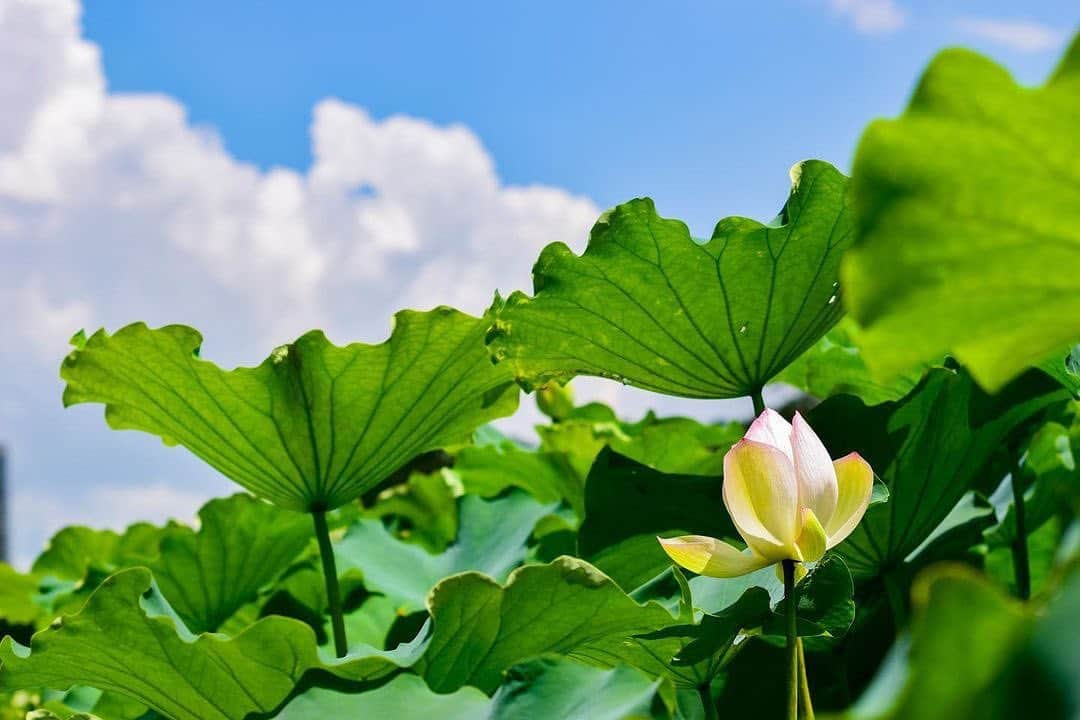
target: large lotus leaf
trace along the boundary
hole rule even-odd
[[[281,704],[307,672],[318,670],[352,682],[374,681],[387,676],[413,661],[420,647],[404,646],[393,654],[358,648],[341,660],[321,659],[312,630],[301,622],[281,617],[266,617],[233,638],[209,634],[193,636],[169,614],[169,608],[151,588],[151,573],[145,569],[137,568],[119,572],[104,582],[78,614],[58,618],[51,627],[36,634],[29,648],[19,645],[9,637],[0,642],[0,690],[34,687],[66,688],[77,683],[128,696],[174,720],[243,720],[251,713],[271,711]]]
[[[856,578],[873,576],[895,567],[924,542],[972,486],[995,451],[1013,429],[1053,403],[1067,399],[1068,393],[1039,371],[1031,371],[992,397],[979,389],[966,372],[933,368],[913,391],[902,400],[868,407],[852,396],[834,396],[813,410],[808,419],[834,457],[858,450],[889,488],[889,502],[871,506],[852,535],[837,548]]]
[[[559,657],[541,657],[512,667],[493,699],[473,687],[463,687],[452,693],[438,694],[429,689],[423,679],[413,675],[401,675],[379,689],[353,694],[319,688],[311,689],[293,699],[276,718],[280,720],[308,720],[312,718],[383,718],[402,717],[404,709],[408,708],[408,717],[433,717],[442,720],[534,720],[546,718],[565,720],[624,720],[631,717],[643,720],[665,720],[671,717],[669,702],[661,697],[663,683],[625,666],[605,670]]]
[[[1080,114],[1080,41],[1075,41],[1059,68],[1043,88],[1020,88],[1003,68],[966,49],[944,51],[928,67],[905,113],[899,119],[872,123],[862,138],[854,162],[851,199],[859,230],[857,243],[847,254],[842,273],[847,308],[866,331],[862,341],[870,367],[888,377],[952,351],[986,389],[996,390],[1022,371],[1075,342],[1080,333],[1080,138],[1076,119]]]
[[[165,530],[160,545],[160,555],[148,564],[159,589],[191,632],[217,631],[243,605],[255,599],[259,590],[277,578],[309,543],[311,536],[311,522],[303,515],[283,510],[248,495],[238,494],[229,498],[212,500],[199,510],[200,525],[197,531],[181,525]]]
[[[514,411],[518,400],[509,369],[492,366],[482,342],[488,320],[474,318],[445,307],[428,312],[399,311],[391,337],[383,344],[335,346],[318,330],[274,351],[260,366],[226,371],[198,357],[201,335],[190,327],[170,326],[152,330],[140,323],[128,326],[110,336],[102,330],[82,340],[64,362],[60,375],[67,381],[64,404],[103,402],[110,427],[136,429],[159,435],[166,443],[183,445],[241,486],[282,506],[306,511],[331,509],[343,505],[381,481],[419,453],[467,438],[478,425]]]
[[[777,220],[768,224],[737,217],[721,219],[708,243],[695,242],[684,223],[658,216],[650,199],[633,200],[604,214],[592,230],[585,253],[577,257],[561,242],[546,247],[533,269],[535,297],[516,292],[503,303],[497,302],[497,321],[489,336],[494,358],[509,366],[526,388],[581,375],[603,376],[666,394],[706,398],[736,398],[758,390],[827,331],[841,317],[838,277],[840,256],[853,240],[853,229],[846,201],[847,178],[825,162],[807,161],[792,168],[792,191]]]
[[[537,522],[555,509],[554,505],[542,505],[525,493],[518,491],[497,500],[487,501],[468,495],[459,499],[457,541],[440,554],[431,554],[422,547],[398,539],[377,520],[362,520],[350,527],[344,539],[334,545],[338,568],[342,574],[354,568],[362,572],[366,589],[388,596],[399,612],[408,613],[423,610],[428,593],[442,578],[468,571],[477,571],[500,580],[525,559],[526,545]]]
[[[465,573],[448,578],[435,587],[428,600],[434,628],[426,652],[415,667],[437,692],[449,692],[468,684],[490,692],[498,686],[503,672],[517,663],[543,653],[557,653],[605,668],[627,663],[653,676],[668,676],[681,685],[696,687],[702,680],[703,668],[674,668],[666,661],[678,653],[683,643],[679,639],[645,640],[636,637],[673,624],[676,619],[657,603],[640,605],[623,592],[613,581],[582,560],[565,556],[545,565],[527,565],[513,572],[504,586],[479,573]]]

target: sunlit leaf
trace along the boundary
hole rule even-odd
[[[0,689],[86,685],[132,697],[173,720],[243,720],[250,713],[275,710],[307,672],[317,669],[357,683],[387,676],[411,661],[418,648],[403,647],[397,656],[356,647],[348,657],[338,660],[323,660],[318,653],[311,629],[292,619],[274,617],[263,619],[231,639],[218,635],[192,635],[167,614],[167,605],[151,592],[151,574],[143,568],[118,572],[102,585],[78,614],[65,616],[34,636],[30,649],[5,638],[0,644]]]
[[[479,573],[466,573],[445,579],[433,591],[428,601],[434,628],[425,654],[416,667],[436,692],[449,692],[468,684],[490,692],[499,685],[502,672],[521,661],[543,653],[558,653],[604,668],[626,663],[655,676],[667,675],[692,687],[701,682],[692,669],[680,670],[669,666],[665,659],[674,656],[682,644],[676,640],[647,641],[633,637],[673,624],[676,618],[656,603],[640,605],[624,593],[616,584],[586,562],[566,556],[546,565],[528,565],[513,572],[504,586]]]
[[[400,612],[422,611],[429,591],[444,577],[468,571],[477,571],[501,580],[525,558],[526,544],[537,521],[554,510],[554,504],[542,505],[521,491],[487,502],[475,496],[464,496],[458,502],[458,538],[441,554],[431,554],[422,547],[398,539],[377,520],[362,520],[349,528],[344,539],[335,546],[339,573],[354,569],[361,571],[366,589],[386,595]]]
[[[852,241],[853,230],[845,199],[847,179],[827,162],[807,161],[792,168],[792,191],[778,218],[770,225],[739,217],[721,219],[708,243],[695,242],[684,223],[658,216],[650,199],[633,200],[604,214],[593,228],[585,254],[576,256],[561,242],[546,247],[533,269],[535,297],[515,293],[497,307],[497,321],[489,337],[495,359],[508,366],[527,388],[582,375],[602,376],[666,394],[707,398],[739,397],[755,392],[810,346],[841,317],[838,277],[840,256]]]
[[[276,350],[260,366],[226,371],[198,356],[202,337],[190,327],[170,326],[152,330],[141,324],[129,325],[111,336],[101,330],[79,344],[65,361],[60,374],[68,383],[63,397],[66,405],[90,402],[105,403],[108,423],[116,429],[138,429],[158,435],[168,444],[181,444],[243,487],[284,507],[306,511],[333,509],[361,495],[421,452],[466,439],[481,423],[513,412],[518,400],[509,369],[492,366],[481,341],[488,323],[445,307],[425,313],[406,311],[398,312],[393,334],[384,344],[334,346],[318,330]]]
[[[146,564],[151,568],[158,588],[191,632],[217,631],[243,605],[255,599],[259,590],[277,578],[309,543],[311,536],[310,522],[302,515],[286,511],[244,494],[238,494],[229,498],[212,500],[200,509],[198,531],[180,525],[169,528],[162,534],[159,557]]]
[[[791,385],[817,398],[824,399],[836,394],[848,394],[858,396],[866,405],[875,405],[883,402],[900,399],[916,386],[925,368],[921,367],[899,375],[888,382],[881,382],[872,375],[866,365],[860,347],[854,340],[857,329],[849,318],[845,318],[780,374],[776,377],[776,381]]]
[[[491,699],[475,688],[463,687],[451,693],[438,694],[429,689],[423,679],[412,675],[403,675],[377,689],[359,693],[348,693],[315,687],[294,698],[276,718],[280,720],[308,720],[312,718],[375,718],[412,717],[430,717],[442,720],[524,720],[576,718],[580,720],[625,720],[630,717],[645,720],[665,720],[672,716],[668,701],[661,698],[663,681],[653,679],[631,668],[620,666],[609,670],[590,666],[559,657],[543,657],[510,667],[502,685]]]
[[[1073,344],[1080,335],[1080,178],[1080,137],[1075,124],[1080,111],[1080,42],[1075,41],[1057,71],[1041,89],[1020,88],[1003,68],[969,50],[948,50],[939,55],[926,70],[906,112],[899,119],[872,123],[862,138],[854,161],[852,195],[859,231],[859,242],[847,253],[842,274],[846,305],[866,331],[861,339],[870,367],[886,378],[953,352],[987,390],[997,390],[1022,371]]]

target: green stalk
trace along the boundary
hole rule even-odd
[[[788,720],[798,720],[799,682],[799,660],[796,610],[797,603],[795,577],[795,561],[787,559],[782,561],[785,592],[784,596],[786,624],[786,645],[788,653]]]
[[[814,713],[808,681],[804,646],[801,636],[797,640],[797,648],[799,667],[800,700],[803,707],[803,717],[807,720],[814,720]]]
[[[1012,547],[1012,554],[1016,584],[1017,595],[1022,601],[1030,598],[1031,587],[1029,555],[1027,546],[1024,491],[1020,479],[1020,463],[1018,458],[1014,453],[1010,479],[1014,502],[1016,534]]]
[[[319,546],[327,594],[329,611],[331,616],[334,642],[336,656],[340,658],[347,656],[348,650],[336,564],[328,528],[325,511],[311,511],[314,520],[315,532]]]
[[[900,634],[901,630],[905,628],[907,624],[907,604],[905,595],[898,581],[893,573],[899,572],[897,570],[887,571],[883,578],[884,586],[891,611],[893,616],[894,628],[896,635]]]
[[[753,404],[755,418],[765,410],[766,406],[763,397],[762,389],[759,389],[751,393],[751,397]]]
[[[704,712],[704,716],[705,720],[718,720],[718,716],[716,706],[711,694],[711,684],[707,682],[697,687]]]

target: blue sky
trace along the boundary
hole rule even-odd
[[[185,102],[194,122],[215,126],[233,155],[259,165],[306,168],[311,159],[308,133],[313,105],[325,96],[365,106],[376,118],[404,112],[442,124],[463,123],[480,136],[506,183],[547,183],[588,195],[603,208],[638,195],[653,195],[663,213],[685,219],[701,234],[724,214],[769,215],[786,193],[786,168],[802,158],[818,157],[846,167],[861,130],[873,117],[896,114],[903,106],[921,67],[943,46],[965,44],[991,52],[1028,83],[1042,79],[1060,47],[1024,52],[961,29],[963,17],[1038,22],[1063,34],[1080,19],[1076,4],[1064,2],[897,3],[904,24],[886,31],[859,31],[850,17],[814,0],[777,0],[755,3],[692,2],[654,3],[586,2],[223,3],[200,0],[177,3],[89,0],[85,16],[86,36],[102,45],[109,86],[118,91],[165,92]]]
[[[58,369],[73,331],[138,322],[190,324],[204,333],[203,357],[227,365],[254,363],[309,328],[324,327],[335,342],[382,340],[395,309],[447,303],[478,313],[496,290],[528,288],[531,263],[545,243],[562,240],[581,250],[589,227],[604,207],[649,194],[663,214],[684,219],[698,235],[707,235],[718,218],[735,213],[770,220],[787,195],[789,166],[811,156],[846,168],[862,128],[873,118],[900,112],[925,62],[946,45],[967,44],[995,56],[1026,83],[1038,83],[1053,66],[1080,14],[1073,2],[907,2],[903,0],[784,0],[754,3],[590,3],[149,2],[121,0],[0,0],[0,295],[5,343],[0,344],[0,441],[9,456],[14,558],[25,565],[59,526],[72,523],[119,527],[138,519],[191,518],[202,501],[236,488],[181,449],[166,449],[151,436],[109,431],[97,405],[63,409]],[[672,400],[599,381],[578,388],[635,418],[648,408],[705,418],[750,414],[749,402]],[[525,436],[537,415],[529,400],[503,427]]]

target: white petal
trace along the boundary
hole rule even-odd
[[[799,487],[800,506],[811,510],[821,523],[827,524],[832,517],[837,504],[837,480],[832,461],[826,448],[813,430],[800,414],[796,413],[793,421],[791,439],[795,472]]]
[[[750,550],[742,552],[727,543],[712,537],[693,535],[667,539],[663,538],[658,539],[664,550],[675,563],[697,574],[720,578],[729,578],[744,575],[766,566],[770,561],[755,554]]]
[[[790,423],[774,410],[767,408],[752,422],[745,435],[745,439],[753,440],[780,449],[789,459],[793,460],[791,437],[793,428]]]
[[[794,544],[800,527],[797,483],[792,463],[782,451],[768,444],[745,439],[733,445],[724,458],[723,495],[726,507],[741,536],[755,552],[771,560],[799,557]]]
[[[828,549],[836,546],[852,532],[862,518],[869,504],[873,487],[873,469],[858,453],[854,452],[835,461],[834,465],[838,484],[838,498],[836,510],[825,526],[825,531],[828,537]]]

